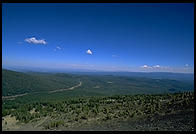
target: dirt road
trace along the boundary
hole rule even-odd
[[[60,89],[51,91],[48,92],[51,93],[58,92],[68,90],[72,90],[76,88],[81,86],[82,84],[81,80],[80,83],[78,85],[68,88],[64,89]]]
[[[48,92],[51,93],[58,92],[68,90],[74,90],[76,88],[81,86],[82,84],[81,80],[79,83],[79,84],[69,88],[65,89],[61,89],[50,91]],[[2,96],[2,99],[13,100],[17,97],[19,97],[29,94],[27,93],[23,93],[25,94],[20,94],[12,96]],[[39,92],[35,92],[33,93],[37,93]]]
[[[23,93],[25,94],[20,94],[12,96],[2,96],[2,99],[16,99],[14,98],[19,97],[29,94],[27,93]]]

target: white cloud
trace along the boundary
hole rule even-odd
[[[189,64],[185,64],[184,67],[185,70],[188,70],[192,68]]]
[[[144,68],[148,68],[150,66],[146,65],[144,65],[140,67]]]
[[[155,68],[160,68],[160,65],[154,65],[156,66],[152,66]]]
[[[147,72],[167,72],[182,73],[193,73],[194,71],[194,69],[187,64],[187,65],[185,64],[183,68],[183,66],[179,67],[163,66],[157,65],[151,66],[147,65],[139,66],[142,68],[138,71]]]
[[[54,51],[63,50],[63,48],[59,46],[57,46],[54,50]]]
[[[92,51],[89,49],[85,52],[88,54],[92,55]]]
[[[59,50],[63,49],[62,48],[58,46],[56,48]]]
[[[141,68],[150,69],[155,69],[156,68],[157,69],[162,67],[159,65],[150,66],[146,65],[142,65],[144,66],[141,66]]]
[[[44,45],[48,43],[43,39],[39,40],[38,40],[34,37],[30,38],[25,39],[26,42],[36,44],[43,44]]]

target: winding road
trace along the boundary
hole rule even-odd
[[[51,93],[58,92],[68,90],[72,90],[76,88],[81,86],[82,84],[81,80],[80,83],[78,85],[68,88],[64,89],[60,89],[51,91],[48,92]]]
[[[82,84],[81,80],[79,83],[79,84],[69,88],[64,89],[60,89],[51,91],[47,91],[50,93],[59,92],[67,90],[74,90],[76,88],[81,86]],[[25,94],[21,94],[10,96],[2,96],[2,99],[15,99],[16,97],[20,97],[28,94],[30,93],[23,93]],[[37,91],[36,93],[38,93]]]
[[[14,98],[23,96],[29,94],[27,93],[23,93],[25,94],[21,94],[10,96],[2,96],[2,99],[14,99]]]

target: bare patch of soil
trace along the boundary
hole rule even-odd
[[[16,123],[18,123],[18,119],[17,121],[15,116],[11,117],[11,115],[6,115],[8,116],[3,117],[2,124],[2,128],[3,132],[5,130],[11,130],[19,128],[19,125]]]

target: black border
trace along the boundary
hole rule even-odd
[[[50,0],[25,0],[27,1],[23,0],[1,0],[1,3],[194,3],[194,0],[52,0],[54,1]]]
[[[52,0],[51,1],[41,0],[29,0],[23,1],[25,0],[16,0],[18,1],[10,0],[1,0],[1,6],[0,4],[1,10],[1,16],[2,14],[2,3],[193,3],[194,5],[194,18],[195,16],[195,4],[194,0],[112,0],[114,1],[108,0],[110,1],[106,0],[71,0],[56,0],[52,2]],[[140,134],[140,131],[94,131],[92,132],[94,133],[106,132],[109,133],[127,133],[132,132],[130,133],[139,132]],[[161,132],[172,133],[183,133],[186,131],[151,131],[149,132],[163,133]],[[66,132],[75,133],[75,132],[82,133],[87,133],[92,131],[64,131],[66,134]],[[61,131],[36,131],[35,133],[43,132],[50,133],[57,133]],[[13,132],[11,131],[2,131],[2,129],[1,128],[2,133],[6,133]],[[187,133],[194,133],[194,131],[187,131]],[[21,131],[13,131],[14,132],[13,133],[17,132],[21,133]],[[27,132],[29,133],[31,131],[24,131],[22,132]],[[1,18],[1,26],[2,24],[2,16]],[[1,33],[1,41],[2,39],[2,31]],[[1,95],[2,95],[2,90],[0,91]],[[1,65],[2,63],[2,57],[1,58]],[[194,28],[194,34],[195,32],[195,26]],[[1,105],[2,103],[2,97],[1,99]],[[195,79],[195,74],[194,76],[194,81]],[[1,48],[1,53],[2,51],[2,47]],[[1,80],[1,84],[2,86],[2,82]],[[1,116],[2,118],[2,114],[1,112]],[[194,123],[195,125],[195,121],[194,119]],[[142,133],[146,133],[146,130],[145,132]],[[194,43],[195,45],[195,40]],[[194,49],[195,51],[195,46]],[[2,71],[1,74],[2,76]],[[196,93],[194,93],[195,94],[196,96]],[[2,45],[2,41],[1,44]],[[0,55],[2,56],[2,54]],[[1,28],[2,30],[2,27]]]

